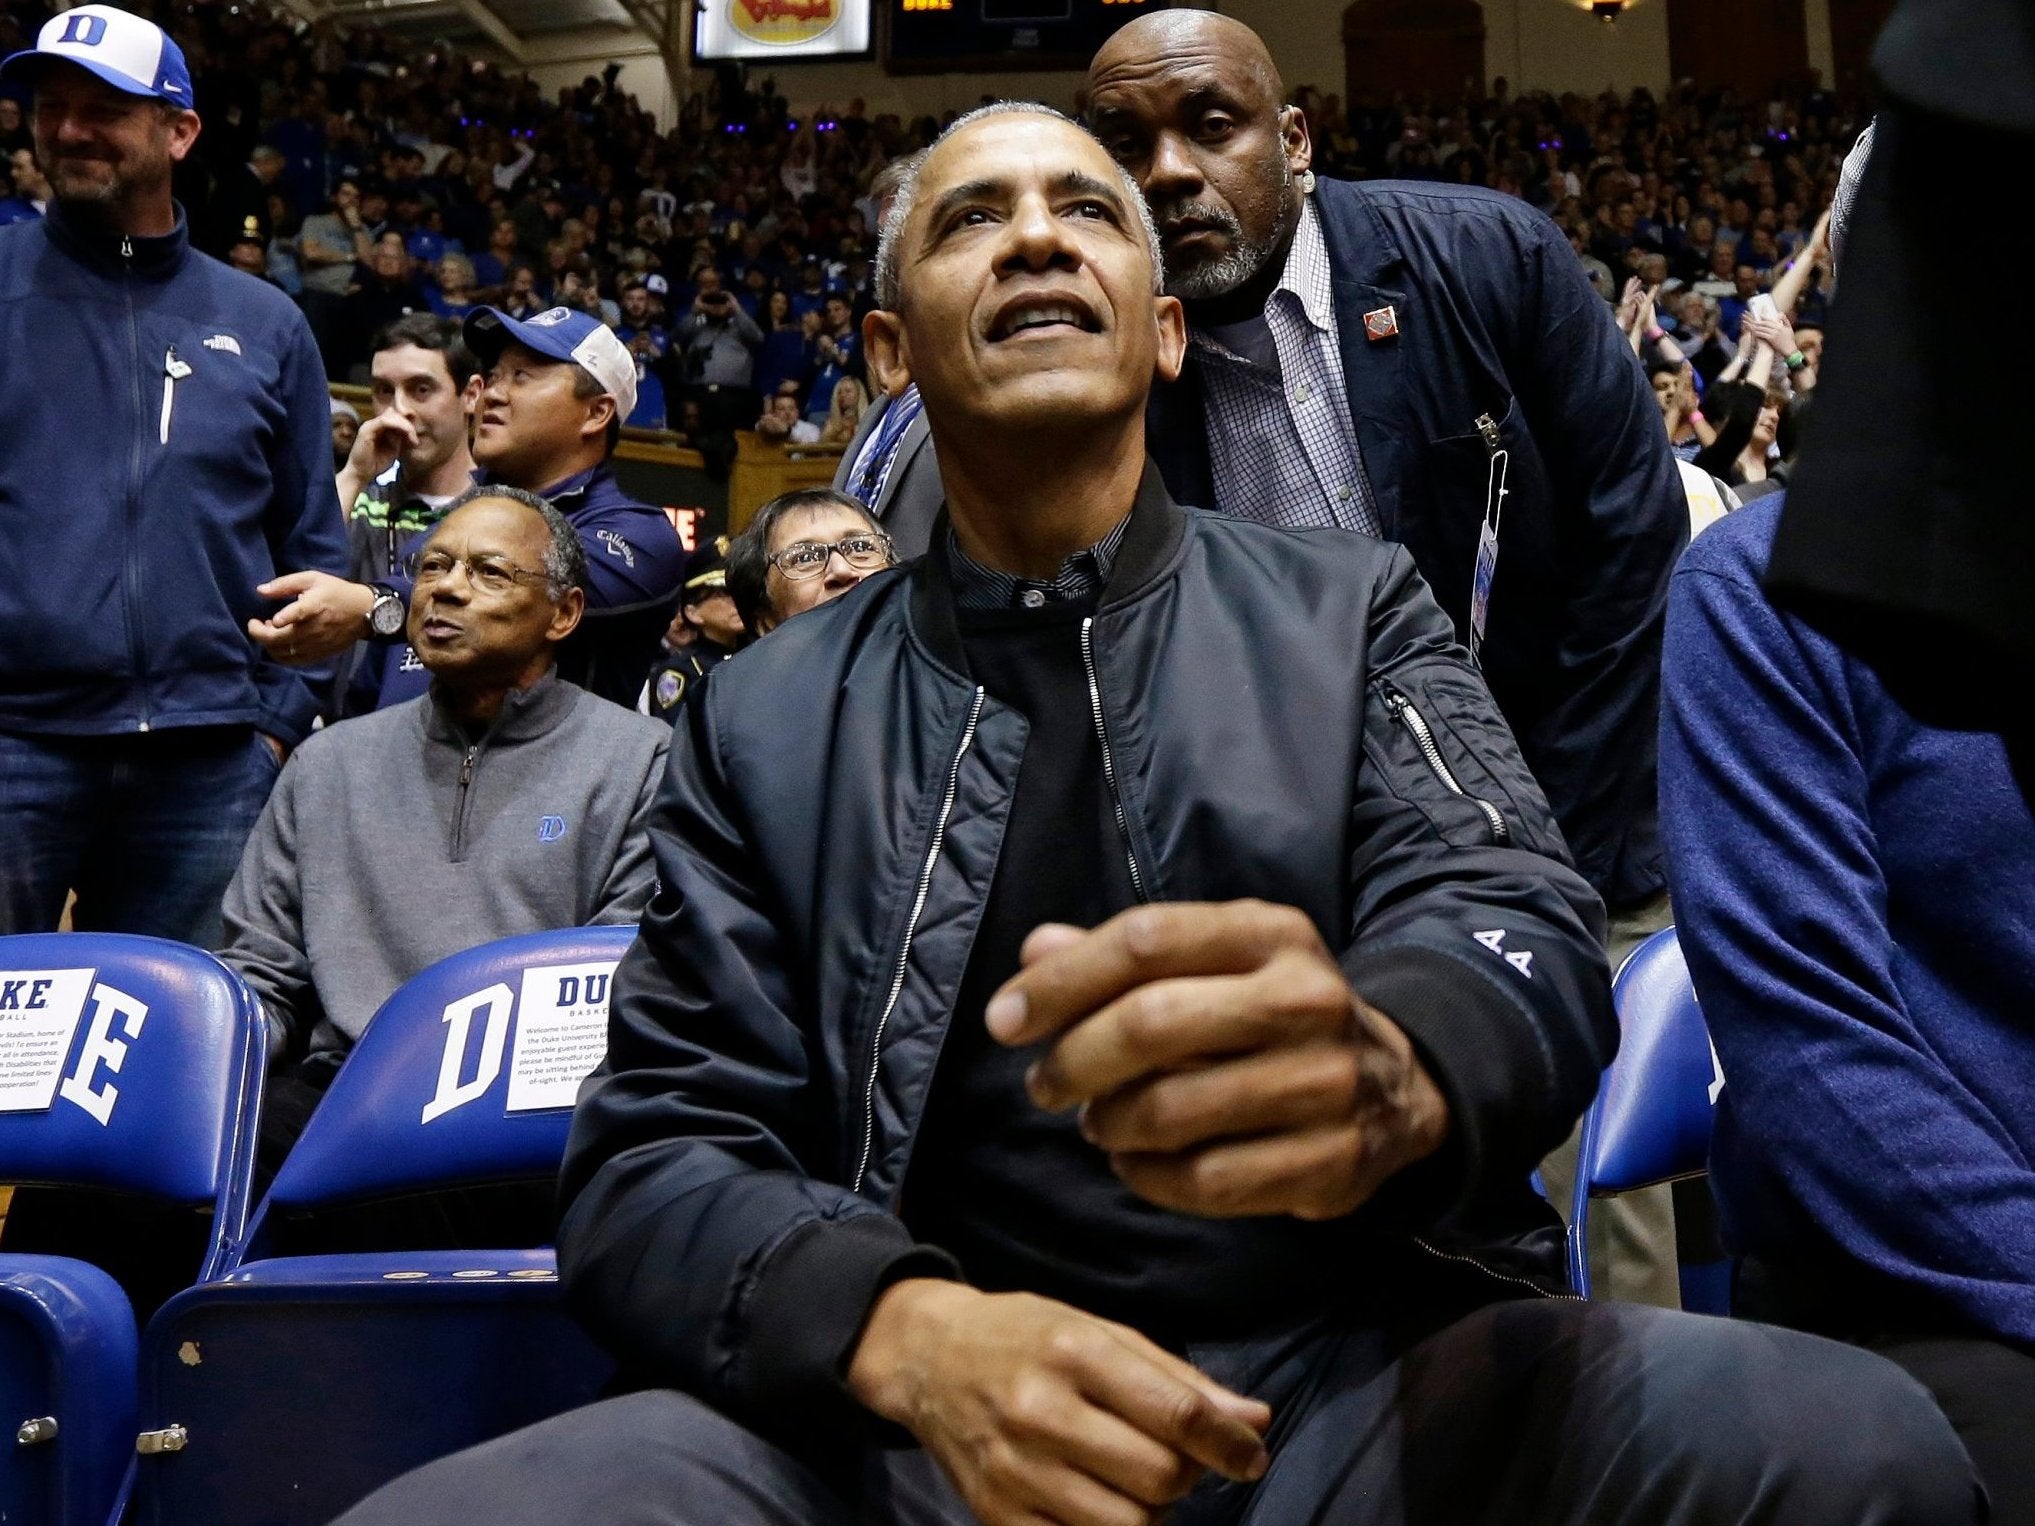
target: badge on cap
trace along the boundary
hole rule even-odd
[[[1363,321],[1368,340],[1374,343],[1397,336],[1399,331],[1395,308],[1389,305],[1363,314]]]

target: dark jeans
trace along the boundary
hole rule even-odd
[[[1879,1279],[1860,1264],[1832,1258],[1783,1263],[1748,1256],[1737,1265],[1732,1305],[1751,1316],[1863,1346],[1898,1363],[1929,1389],[1968,1450],[1992,1503],[1992,1520],[2002,1526],[2035,1526],[2035,1352],[1949,1325],[1941,1310],[1923,1303],[1912,1291]]]
[[[1255,1486],[1208,1480],[1167,1517],[1173,1526],[1552,1526],[1556,1523],[1709,1526],[1758,1521],[1804,1526],[1946,1525],[1982,1518],[1971,1462],[1927,1392],[1896,1367],[1862,1350],[1775,1328],[1622,1304],[1561,1301],[1516,1302],[1482,1310],[1400,1350],[1381,1332],[1315,1323],[1284,1335],[1188,1351],[1212,1377],[1273,1405],[1272,1468]],[[595,1404],[437,1462],[388,1485],[343,1517],[339,1526],[426,1526],[483,1520],[493,1526],[851,1526],[958,1526],[973,1519],[924,1452],[866,1450],[843,1465],[795,1457],[682,1394],[657,1389]]]
[[[1901,1366],[1929,1389],[1964,1444],[1991,1499],[1995,1526],[2035,1526],[2035,1355],[1993,1340],[1945,1338],[1891,1340],[1872,1347]]]
[[[147,934],[212,949],[221,941],[221,902],[251,832],[280,768],[270,745],[250,727],[207,727],[103,737],[66,737],[0,732],[0,934],[56,930],[69,891],[78,894],[72,923],[76,929]]]

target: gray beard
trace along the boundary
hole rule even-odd
[[[1275,246],[1239,240],[1232,243],[1228,253],[1190,269],[1169,268],[1165,289],[1171,296],[1190,302],[1217,298],[1228,294],[1255,277],[1269,258]]]
[[[1237,220],[1226,212],[1218,219],[1231,244],[1227,253],[1190,268],[1181,268],[1168,261],[1165,292],[1187,303],[1223,297],[1255,278],[1288,240],[1298,220],[1298,211],[1283,214],[1267,241],[1247,241]],[[1293,177],[1289,163],[1281,156],[1281,208],[1286,205],[1285,193],[1292,187]]]

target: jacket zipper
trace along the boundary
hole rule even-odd
[[[916,927],[929,894],[930,883],[943,846],[945,829],[958,792],[958,776],[964,757],[972,745],[985,700],[985,690],[978,685],[964,731],[949,770],[946,787],[929,849],[918,879],[916,894],[895,963],[892,982],[872,1039],[870,1064],[865,1092],[863,1139],[851,1190],[859,1193],[866,1175],[873,1146],[875,1096],[886,1026],[900,997]]]
[[[460,861],[463,848],[463,835],[470,788],[474,776],[479,748],[478,744],[469,747],[465,753],[460,770],[452,836],[451,857],[454,862]]]
[[[192,369],[190,365],[178,359],[173,346],[166,351],[164,366],[164,380],[163,397],[159,428],[159,443],[166,446],[169,442],[176,382],[191,374]]]
[[[1437,1258],[1470,1266],[1491,1278],[1527,1289],[1541,1298],[1585,1301],[1582,1296],[1573,1292],[1553,1292],[1530,1279],[1497,1270],[1474,1256],[1442,1250],[1423,1237],[1416,1235],[1411,1237],[1414,1244],[1424,1251]]]
[[[1501,811],[1492,803],[1468,793],[1448,766],[1424,717],[1402,691],[1388,684],[1384,688],[1387,706],[1414,739],[1430,770],[1449,790],[1477,807],[1487,819],[1495,843],[1502,846],[1510,842],[1510,829]]]
[[[1135,854],[1127,816],[1121,797],[1106,726],[1092,644],[1093,615],[1084,618],[1081,630],[1081,651],[1089,689],[1093,722],[1100,746],[1105,781],[1110,793],[1117,826],[1122,840],[1134,894],[1141,905],[1150,901]]]
[[[147,675],[141,628],[140,589],[141,583],[138,554],[143,466],[143,433],[146,415],[142,378],[142,351],[132,283],[132,238],[124,235],[119,246],[123,265],[123,289],[130,337],[135,427],[130,456],[130,488],[126,507],[127,541],[123,566],[123,599],[131,661],[139,690],[141,713],[137,729],[145,734],[150,728]]]

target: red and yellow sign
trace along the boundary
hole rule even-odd
[[[840,6],[836,0],[724,0],[732,27],[742,36],[769,46],[794,47],[812,42],[830,32],[840,19]]]

